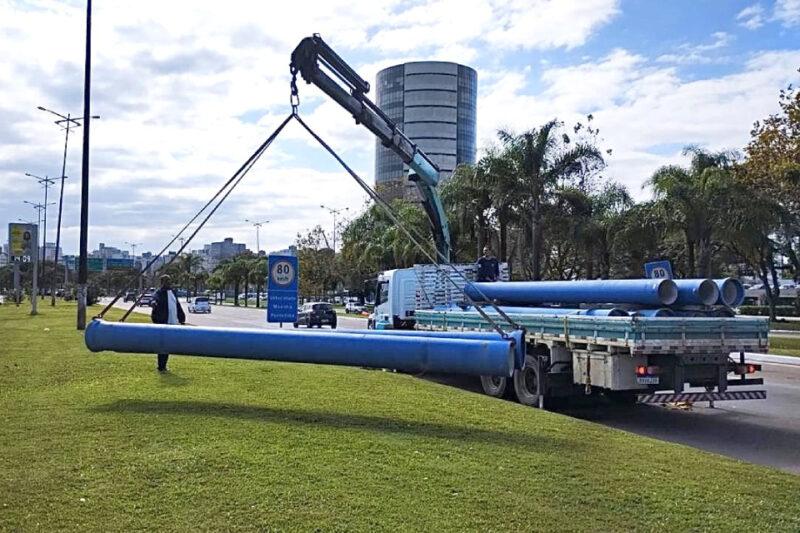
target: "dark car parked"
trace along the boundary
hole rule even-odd
[[[124,296],[124,302],[128,302],[130,301],[132,302],[136,300],[137,294],[135,291],[127,291]]]
[[[323,325],[328,325],[334,330],[337,325],[337,316],[332,304],[324,302],[312,302],[304,304],[298,312],[297,320],[294,324],[295,329],[300,325],[304,325],[310,328],[314,326],[319,327]]]

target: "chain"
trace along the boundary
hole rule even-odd
[[[297,115],[298,108],[300,103],[298,87],[296,82],[297,74],[297,69],[292,66],[290,70],[292,76],[290,84],[290,103],[292,110],[292,115]]]

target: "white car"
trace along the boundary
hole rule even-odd
[[[211,307],[210,302],[208,297],[196,297],[190,305],[189,303],[188,309],[190,313],[211,313]]]
[[[365,310],[364,306],[359,304],[356,302],[348,302],[345,306],[345,312],[349,314],[350,313],[355,313],[360,314]]]

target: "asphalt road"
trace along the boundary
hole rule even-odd
[[[697,404],[688,409],[643,405],[625,407],[606,405],[587,407],[571,407],[560,410],[565,414],[634,433],[683,444],[746,461],[765,465],[800,474],[800,367],[778,364],[764,364],[762,372],[768,393],[767,400],[717,402],[715,408],[710,408],[705,404]],[[264,309],[213,306],[213,312],[208,315],[188,314],[187,322],[197,325],[243,327],[277,328],[278,324],[266,324]],[[477,378],[457,376],[433,376],[435,381],[480,393],[480,386]],[[366,327],[366,320],[339,315],[339,328],[361,329]],[[149,313],[149,308],[139,308],[140,312]],[[283,328],[292,328],[291,324],[284,324]]]

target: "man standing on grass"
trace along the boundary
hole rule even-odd
[[[161,285],[159,290],[155,293],[151,315],[152,321],[157,324],[165,324],[176,325],[185,323],[185,314],[171,287],[171,280],[169,275],[162,275],[160,278]],[[157,367],[159,372],[166,372],[169,354],[165,353],[161,353],[157,355],[158,363]]]
[[[492,255],[488,246],[483,247],[483,254],[477,261],[477,282],[493,282],[499,280],[499,261]]]

